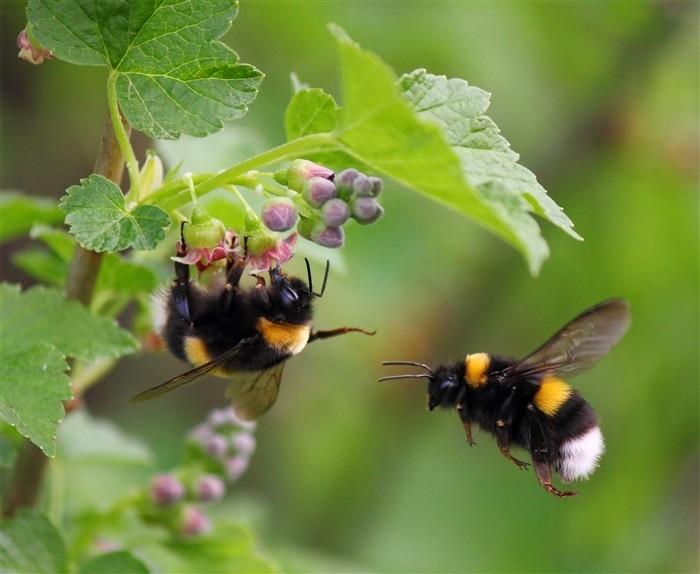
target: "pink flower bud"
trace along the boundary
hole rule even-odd
[[[241,477],[247,469],[249,464],[249,457],[241,454],[230,458],[225,462],[227,480],[230,482],[234,481]]]
[[[151,498],[156,505],[165,506],[173,504],[181,500],[185,492],[184,486],[173,476],[168,474],[162,474],[154,477],[151,482],[150,492]]]
[[[212,434],[205,442],[203,446],[205,451],[210,455],[217,458],[223,456],[227,453],[228,449],[228,445],[226,439],[220,435]]]
[[[336,188],[333,182],[319,177],[315,177],[308,180],[303,190],[303,196],[310,204],[316,207],[319,207],[327,201],[336,196]]]
[[[298,215],[297,210],[292,200],[288,198],[275,198],[269,200],[263,205],[261,213],[261,218],[266,227],[273,231],[282,232],[293,228],[296,223]]]
[[[341,199],[336,198],[328,200],[321,208],[323,220],[328,226],[339,227],[346,222],[350,215],[350,210],[348,204]]]
[[[358,197],[353,200],[352,209],[353,218],[360,224],[369,224],[379,219],[383,214],[383,209],[375,199],[371,197]]]
[[[256,439],[250,434],[246,432],[236,434],[232,438],[231,443],[234,449],[240,454],[250,456],[254,452],[256,445]]]
[[[312,233],[312,240],[316,243],[325,247],[332,248],[337,248],[342,246],[344,242],[344,231],[341,227],[323,226],[317,226]]]
[[[16,42],[19,49],[18,57],[27,62],[36,65],[41,64],[48,59],[54,58],[53,57],[52,53],[46,49],[33,39],[25,28],[19,33]]]
[[[334,176],[334,172],[328,168],[303,159],[298,159],[291,163],[287,171],[287,183],[288,187],[296,191],[300,192],[304,189],[304,185],[309,179],[317,177],[328,180],[332,180]]]
[[[376,197],[379,196],[383,188],[383,181],[381,178],[370,176],[369,179],[372,185],[371,194],[372,197]]]
[[[349,198],[353,191],[353,182],[360,174],[357,169],[352,168],[344,170],[338,174],[334,180],[334,182],[341,197],[345,198]]]
[[[203,475],[198,480],[196,486],[196,495],[198,500],[203,501],[212,501],[221,499],[225,492],[225,486],[222,480],[218,476],[212,475]]]
[[[183,536],[196,536],[205,533],[211,529],[211,523],[201,510],[193,506],[186,506],[183,512],[180,525],[180,531]]]
[[[368,177],[360,173],[353,183],[353,192],[355,196],[359,197],[366,196],[370,196],[372,189],[372,183]]]
[[[252,421],[244,421],[237,416],[234,409],[231,407],[223,409],[213,410],[208,417],[208,422],[215,427],[230,425],[241,427],[242,429],[250,431],[254,430],[256,426],[256,422]]]

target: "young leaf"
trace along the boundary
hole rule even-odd
[[[464,175],[471,184],[478,187],[492,182],[509,195],[521,197],[527,201],[521,204],[525,212],[530,210],[547,219],[576,239],[582,239],[573,229],[573,224],[560,207],[552,200],[531,171],[518,163],[519,156],[512,149],[491,118],[485,115],[490,103],[490,93],[470,85],[465,80],[429,74],[426,70],[418,69],[400,78],[400,85],[407,100],[420,117],[438,125],[461,161]]]
[[[150,571],[144,563],[137,558],[130,552],[121,550],[100,555],[91,559],[80,567],[80,574],[148,574]]]
[[[285,124],[287,139],[290,140],[307,135],[324,132],[330,132],[334,130],[337,124],[339,108],[331,95],[318,88],[298,90],[293,96],[287,108],[285,116]]]
[[[237,14],[237,3],[232,0],[116,0],[109,2],[96,2],[92,0],[29,0],[28,19],[37,40],[58,58],[76,64],[106,66],[118,74],[116,86],[119,105],[133,127],[155,138],[176,138],[182,133],[201,136],[220,130],[224,121],[242,117],[255,97],[263,75],[252,66],[240,63],[236,53],[217,39],[228,30]]]
[[[55,201],[47,198],[34,197],[16,192],[2,191],[0,195],[0,243],[26,233],[36,223],[60,223],[64,217],[62,210],[57,206]]]
[[[29,276],[48,285],[59,287],[64,285],[68,270],[68,264],[55,255],[41,248],[28,248],[12,255],[11,260],[14,265],[23,271]]]
[[[92,174],[78,185],[69,187],[65,196],[61,199],[60,206],[67,212],[66,221],[77,241],[85,248],[95,251],[120,251],[130,247],[143,250],[153,249],[164,236],[164,228],[169,226],[170,220],[166,213],[155,205],[140,205],[131,210],[126,205],[124,196],[115,183],[100,175]]]
[[[67,565],[65,545],[59,533],[50,521],[43,515],[33,510],[21,509],[15,517],[0,524],[0,566],[3,572],[14,572],[24,574],[54,574],[68,571]]]
[[[54,347],[44,342],[18,349],[8,349],[5,344],[0,344],[0,418],[17,428],[20,433],[28,438],[49,456],[54,455],[56,430],[64,415],[63,402],[72,396],[69,379],[65,374],[68,367],[63,354]],[[3,338],[11,336],[4,333]]]

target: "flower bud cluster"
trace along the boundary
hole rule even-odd
[[[361,224],[368,224],[378,220],[383,214],[383,209],[377,199],[382,190],[382,180],[376,177],[366,175],[355,169],[347,169],[337,174],[327,168],[306,160],[294,160],[286,171],[277,174],[278,181],[286,183],[292,190],[300,194],[309,209],[302,213],[296,228],[300,235],[320,245],[331,248],[337,248],[343,245],[345,237],[343,225],[351,218]],[[284,225],[293,226],[299,215],[295,209],[292,213],[294,202],[287,200],[283,205],[282,200],[272,200],[272,207],[268,208],[270,213],[275,213],[276,217],[268,216],[271,221],[281,220],[284,213]],[[264,214],[263,221],[270,227]]]
[[[197,504],[219,501],[226,494],[226,482],[232,482],[241,477],[248,467],[250,459],[255,450],[256,442],[254,435],[255,423],[240,421],[232,408],[212,411],[206,421],[193,429],[188,438],[188,443],[193,452],[176,471],[156,475],[152,478],[148,494],[148,503],[143,509],[143,519],[165,525],[182,536],[191,537],[211,530],[211,524],[205,513]]]

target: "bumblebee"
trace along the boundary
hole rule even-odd
[[[420,368],[425,372],[381,377],[380,381],[403,379],[427,379],[428,410],[438,407],[456,410],[465,431],[469,445],[474,446],[471,427],[473,422],[486,432],[495,434],[500,453],[520,469],[526,469],[530,464],[512,457],[509,447],[514,444],[529,451],[538,482],[550,494],[562,497],[578,494],[573,491],[561,491],[552,485],[552,467],[565,482],[588,478],[595,470],[604,451],[604,442],[595,411],[565,380],[585,371],[608,353],[628,329],[630,319],[628,302],[621,299],[611,299],[588,309],[563,327],[539,348],[521,360],[515,360],[487,353],[474,353],[457,362],[434,367],[411,361],[387,361],[382,365],[408,365]]]
[[[238,416],[245,420],[254,420],[268,410],[276,400],[286,360],[298,354],[311,342],[357,331],[371,336],[375,333],[352,327],[315,331],[312,326],[314,300],[324,295],[330,266],[327,261],[321,291],[314,293],[310,265],[306,259],[308,284],[298,278],[289,276],[277,265],[269,269],[269,285],[262,276],[256,275],[256,285],[249,288],[240,287],[240,281],[247,263],[246,258],[232,253],[227,257],[225,282],[206,288],[190,280],[188,265],[175,261],[175,278],[169,289],[153,296],[154,327],[172,353],[191,364],[194,368],[132,398],[130,402],[140,402],[158,397],[209,373],[232,380],[225,394],[232,402]],[[187,252],[183,236],[177,253],[180,258]]]

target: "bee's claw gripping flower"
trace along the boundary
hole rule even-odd
[[[213,217],[201,206],[195,206],[191,216],[191,221],[184,224],[183,231],[183,236],[185,240],[185,246],[181,242],[177,243],[177,257],[171,257],[171,260],[189,265],[197,265],[200,272],[205,270],[214,262],[225,259],[230,255],[237,254],[236,250],[238,238],[234,232],[225,229],[224,223]]]
[[[298,192],[302,191],[306,182],[312,178],[317,177],[329,180],[334,178],[334,172],[330,169],[307,160],[297,159],[291,163],[287,170],[286,183],[289,188]]]
[[[18,57],[27,62],[36,65],[41,64],[48,59],[52,59],[53,55],[50,50],[46,49],[31,37],[31,32],[26,28],[19,33],[16,42],[19,49]]]
[[[268,200],[263,206],[261,212],[261,218],[266,227],[272,231],[281,232],[287,231],[293,228],[297,221],[298,215],[296,207],[291,199],[282,197]]]
[[[151,482],[150,495],[154,503],[161,506],[165,506],[173,504],[181,500],[185,493],[184,487],[174,476],[167,474],[162,474],[154,477]]]

